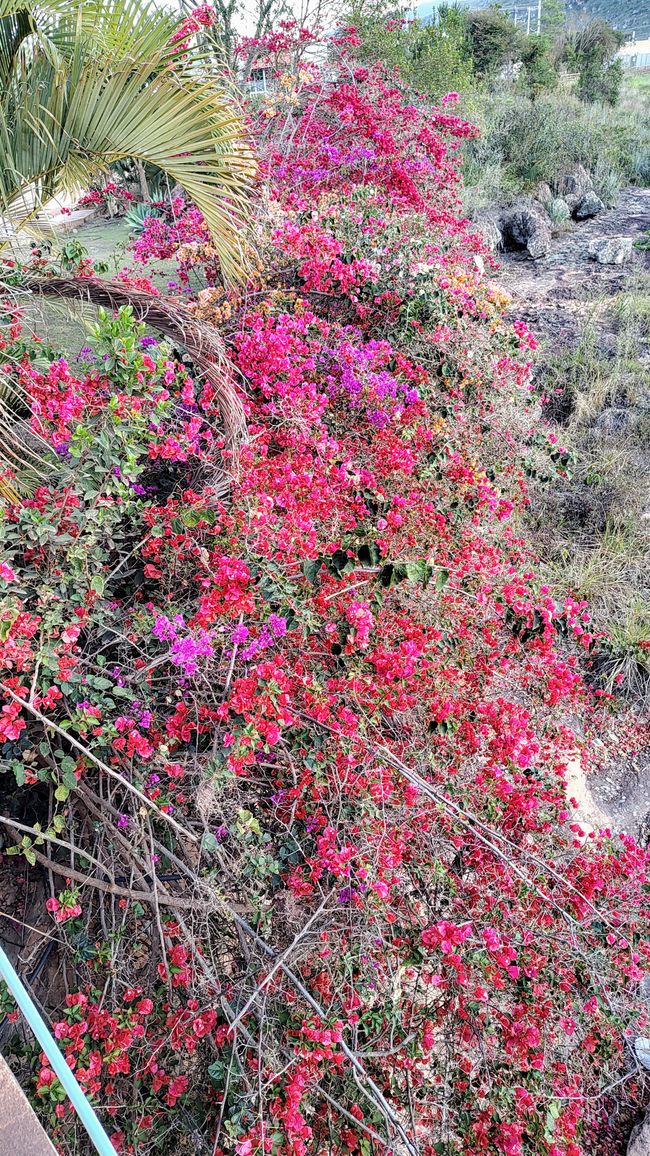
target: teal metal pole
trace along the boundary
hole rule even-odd
[[[1,946],[0,947],[0,975],[7,985],[40,1045],[56,1075],[64,1088],[88,1135],[100,1156],[117,1156],[116,1150],[111,1143],[103,1127],[67,1063],[56,1041],[24,985]]]

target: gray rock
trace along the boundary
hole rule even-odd
[[[595,427],[601,432],[607,435],[614,435],[622,433],[629,429],[633,423],[633,415],[630,410],[623,408],[616,408],[612,407],[604,410],[599,416],[595,423]]]
[[[530,257],[536,260],[547,255],[551,245],[551,240],[550,229],[544,223],[543,227],[536,229],[533,234],[529,237],[527,244],[527,250]]]
[[[586,220],[594,217],[604,210],[605,206],[603,202],[592,189],[580,200],[574,211],[574,214],[577,220]]]
[[[553,199],[553,194],[550,186],[547,182],[542,182],[537,187],[535,194],[535,198],[544,206],[548,206]]]
[[[650,1070],[650,1039],[643,1037],[637,1037],[634,1042],[634,1050],[637,1061],[645,1069]]]
[[[592,187],[592,181],[589,174],[583,165],[579,164],[562,174],[556,181],[556,192],[558,195],[566,198],[567,194],[582,199]]]
[[[588,248],[589,257],[601,264],[620,265],[631,259],[633,250],[633,238],[619,237],[611,237],[609,238],[598,238],[591,241]]]
[[[634,1128],[631,1134],[627,1149],[627,1156],[650,1156],[650,1117],[646,1117],[641,1123]]]
[[[532,258],[537,259],[546,255],[551,247],[551,230],[548,221],[539,210],[531,208],[524,208],[502,213],[499,223],[503,236],[505,247],[513,249],[525,249]]]
[[[491,251],[494,252],[503,248],[503,236],[498,221],[498,215],[487,211],[477,213],[475,220],[476,227],[481,234],[486,244]]]

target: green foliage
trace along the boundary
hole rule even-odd
[[[555,36],[563,30],[566,24],[567,13],[565,0],[543,0],[541,16],[541,31],[543,35]]]
[[[498,201],[518,192],[530,190],[540,181],[553,182],[559,172],[576,163],[582,163],[592,174],[596,190],[607,203],[612,203],[620,187],[626,183],[645,184],[650,176],[650,125],[645,117],[622,106],[615,111],[599,105],[586,105],[562,89],[541,93],[535,101],[514,91],[495,93],[472,109],[481,129],[481,137],[465,143],[465,180],[467,185],[481,187],[486,179],[491,189],[491,200]]]
[[[559,80],[558,74],[551,58],[551,43],[549,38],[545,35],[525,37],[521,50],[521,61],[524,67],[525,80],[530,95],[533,99],[542,92],[556,88]]]
[[[624,34],[616,30],[604,20],[595,19],[568,35],[565,40],[564,57],[568,64],[578,72],[577,93],[580,99],[588,103],[600,102],[614,106],[619,102],[623,77],[622,63],[616,55],[625,38]]]
[[[606,65],[593,60],[587,61],[580,71],[577,90],[580,99],[588,103],[593,103],[599,101],[614,107],[619,101],[623,77],[622,61],[617,59]]]
[[[367,6],[353,3],[345,19],[357,28],[361,41],[358,56],[366,62],[380,61],[390,67],[397,67],[405,79],[420,91],[437,98],[452,90],[464,92],[470,89],[474,79],[466,32],[465,14],[455,6],[442,6],[427,24],[419,20],[406,20],[402,10],[391,8],[379,3],[369,10]]]
[[[133,234],[138,235],[142,232],[145,223],[149,217],[162,217],[162,213],[150,204],[141,203],[137,203],[130,206],[125,215],[125,218]]]
[[[439,9],[436,22],[418,26],[416,39],[412,51],[410,78],[415,87],[437,96],[453,90],[466,91],[471,87],[473,80],[473,68],[469,57],[464,18],[460,10],[452,6]]]
[[[426,23],[416,19],[406,19],[405,10],[388,6],[380,1],[371,8],[355,0],[346,16],[346,22],[356,27],[362,41],[357,55],[364,61],[380,61],[390,67],[397,67],[404,78],[418,90],[437,98],[449,91],[469,92],[493,78],[507,65],[521,63],[524,87],[533,96],[557,85],[557,74],[552,58],[550,36],[525,36],[504,12],[497,9],[473,12],[454,5],[442,5]]]
[[[477,75],[485,77],[496,75],[506,64],[511,64],[521,59],[522,40],[526,39],[507,14],[498,7],[483,10],[469,11],[466,16],[466,23],[469,48]]]

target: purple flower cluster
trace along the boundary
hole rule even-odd
[[[368,341],[363,349],[345,340],[339,348],[329,350],[326,357],[330,370],[326,378],[329,395],[344,394],[353,408],[366,407],[366,415],[371,424],[380,430],[402,415],[404,408],[417,402],[420,397],[419,390],[411,385],[402,383],[388,370],[376,367],[385,356],[384,342]]]
[[[245,661],[249,661],[262,650],[266,649],[286,634],[287,626],[286,619],[272,613],[266,623],[262,628],[257,638],[253,639],[247,647],[240,652],[240,657]],[[248,628],[240,624],[232,630],[231,641],[233,645],[242,645],[248,638],[250,633]]]
[[[213,657],[214,649],[212,642],[213,636],[211,632],[200,629],[194,634],[189,633],[182,635],[178,632],[187,630],[184,617],[179,614],[171,620],[165,615],[156,616],[152,630],[152,634],[160,641],[167,641],[171,643],[169,654],[170,661],[181,668],[185,677],[190,677],[196,674],[199,664],[199,659]]]

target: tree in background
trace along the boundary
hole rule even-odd
[[[380,2],[371,5],[354,0],[345,15],[345,22],[357,29],[360,41],[357,51],[359,58],[367,62],[379,61],[390,67],[397,67],[404,78],[418,90],[437,99],[451,90],[466,91],[472,86],[474,80],[471,56],[467,41],[465,15],[457,6],[444,5],[426,22],[416,19],[407,19],[404,11]]]
[[[566,25],[566,5],[565,0],[543,0],[541,12],[541,31],[543,35],[547,35],[555,37],[562,33]]]
[[[557,69],[552,58],[552,46],[550,38],[543,34],[538,36],[523,37],[520,52],[520,58],[524,68],[525,80],[530,96],[534,99],[542,92],[554,89],[557,85],[559,79]]]
[[[595,19],[569,34],[565,41],[564,57],[568,65],[578,72],[577,94],[580,99],[588,103],[600,102],[614,106],[618,103],[623,76],[622,63],[616,54],[625,40],[625,34],[614,28],[604,20]]]
[[[517,62],[520,58],[522,35],[508,15],[497,7],[484,10],[468,11],[465,17],[468,45],[476,73],[481,77],[493,76],[506,66]]]
[[[488,83],[509,65],[522,64],[522,83],[532,97],[557,85],[557,75],[552,56],[552,41],[549,35],[526,36],[503,11],[495,8],[484,11],[468,11],[455,5],[442,5],[427,22],[406,19],[404,13],[388,7],[382,0],[370,6],[362,0],[354,0],[346,15],[346,21],[357,29],[360,38],[359,57],[365,61],[380,61],[386,65],[398,68],[405,79],[420,91],[437,98],[452,90],[466,93],[479,82]]]
[[[444,6],[439,9],[430,22],[424,24],[417,22],[412,26],[413,40],[411,48],[411,57],[407,73],[410,82],[418,89],[427,92],[437,98],[452,90],[465,91],[471,87],[474,79],[472,62],[468,50],[465,19],[463,13],[455,6]]]

